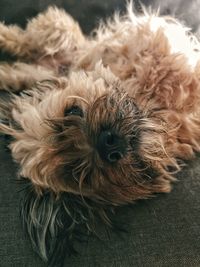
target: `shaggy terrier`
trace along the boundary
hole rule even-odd
[[[34,248],[50,266],[62,266],[64,255],[73,250],[73,241],[79,238],[79,228],[86,232],[95,232],[95,216],[107,224],[112,225],[108,215],[109,211],[120,205],[132,203],[136,200],[150,197],[154,193],[171,191],[171,181],[175,180],[174,173],[180,170],[184,160],[192,158],[196,152],[200,150],[200,44],[192,34],[176,20],[170,17],[160,17],[156,14],[135,15],[130,4],[124,16],[116,15],[98,28],[92,37],[84,36],[78,24],[62,10],[50,7],[45,13],[40,14],[29,22],[25,31],[16,26],[0,25],[0,49],[16,56],[19,60],[11,65],[5,64],[0,65],[0,89],[8,91],[10,101],[0,100],[1,119],[0,128],[1,132],[12,137],[9,147],[15,160],[19,165],[19,174],[27,183],[21,209],[22,218]]]

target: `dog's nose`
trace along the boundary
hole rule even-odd
[[[114,163],[123,158],[126,153],[127,145],[126,140],[113,132],[108,130],[105,130],[101,132],[99,136],[97,146],[100,157],[104,160],[110,163]]]

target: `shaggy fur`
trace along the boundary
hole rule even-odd
[[[12,65],[4,64],[0,65],[0,89],[10,91],[10,102],[0,101],[1,113],[0,131],[13,137],[10,146],[13,157],[20,165],[19,175],[28,181],[22,208],[22,216],[33,245],[43,259],[49,262],[49,266],[56,266],[63,263],[59,254],[66,254],[72,246],[70,242],[76,237],[76,227],[82,225],[90,232],[94,232],[94,215],[98,216],[106,223],[110,224],[106,211],[116,206],[133,202],[138,199],[147,198],[153,193],[170,191],[175,172],[180,170],[184,160],[192,158],[196,152],[200,150],[200,68],[200,45],[194,36],[175,19],[168,17],[160,17],[156,14],[135,15],[130,4],[126,16],[115,15],[113,19],[98,28],[92,38],[83,35],[79,26],[71,17],[62,10],[52,7],[28,23],[25,31],[15,26],[0,25],[0,48],[18,57],[19,61]]]

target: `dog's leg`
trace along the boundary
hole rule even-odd
[[[21,91],[26,89],[30,89],[36,82],[45,80],[49,80],[55,77],[53,71],[51,71],[41,66],[34,65],[30,65],[23,63],[16,63],[12,65],[6,64],[4,64],[0,65],[0,90],[3,90],[15,92]]]
[[[74,21],[72,17],[63,10],[51,7],[44,13],[40,14],[29,22],[25,30],[23,30],[16,26],[7,26],[1,23],[0,26],[0,49],[6,51],[19,57],[34,61],[37,61],[46,57],[48,57],[62,61],[66,61],[69,65],[69,61],[73,60],[73,54],[79,47],[85,43],[85,38],[77,22]]]
[[[25,33],[22,29],[17,26],[14,25],[8,26],[2,23],[0,23],[0,49],[4,51],[8,52],[14,55],[21,56],[23,56],[28,53],[27,49],[28,47],[25,48],[24,42],[25,44]]]

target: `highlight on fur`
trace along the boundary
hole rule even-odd
[[[95,232],[95,222],[99,216],[104,223],[109,224],[109,220],[101,204],[97,203],[93,206],[91,201],[88,199],[83,200],[81,196],[68,193],[62,193],[58,198],[48,190],[41,195],[38,195],[35,191],[30,181],[24,179],[23,183],[24,193],[22,200],[21,211],[21,216],[23,221],[23,225],[29,236],[32,243],[33,248],[48,265],[50,267],[63,266],[65,258],[66,257],[77,253],[74,247],[77,241],[84,242],[89,234]]]
[[[15,161],[19,163],[19,176],[24,177],[29,184],[25,191],[21,215],[34,248],[44,260],[49,262],[49,266],[61,265],[59,253],[64,255],[72,249],[71,244],[72,239],[77,237],[76,232],[77,226],[84,225],[85,231],[95,232],[92,221],[98,215],[106,224],[113,224],[108,220],[107,211],[117,206],[132,203],[136,200],[149,197],[154,193],[171,191],[171,182],[175,180],[174,174],[181,169],[184,160],[192,158],[200,149],[200,70],[200,45],[197,39],[175,19],[145,12],[141,15],[135,15],[131,3],[125,16],[118,15],[99,27],[93,37],[84,36],[78,24],[63,11],[52,7],[29,22],[26,29],[22,30],[15,26],[6,26],[0,23],[0,48],[19,57],[19,62],[12,65],[0,65],[0,89],[9,91],[10,97],[9,103],[1,98],[0,103],[1,116],[0,131],[13,138],[9,146]]]

